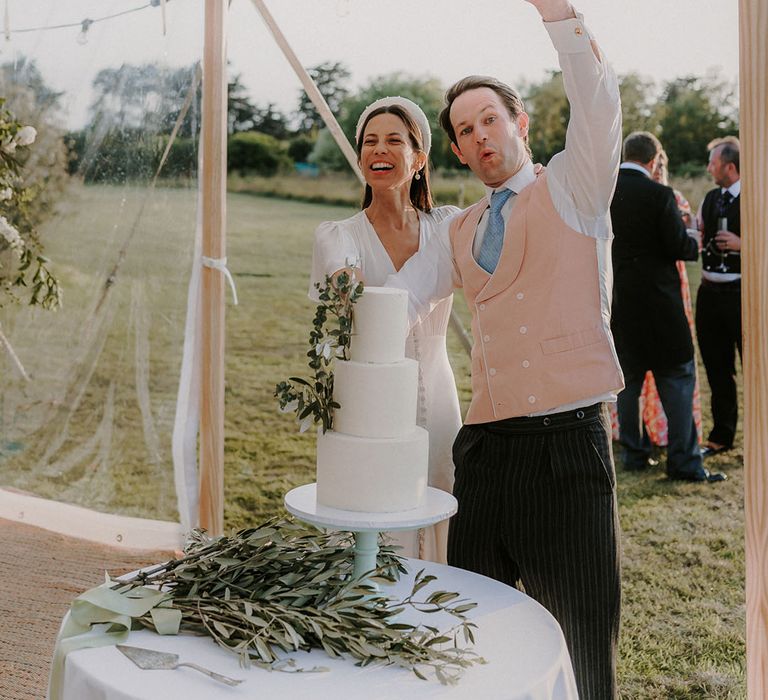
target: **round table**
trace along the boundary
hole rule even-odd
[[[65,663],[63,700],[154,700],[165,697],[179,697],[188,700],[222,700],[230,698],[282,698],[286,700],[333,700],[364,697],[368,700],[462,698],[477,700],[576,700],[577,696],[570,660],[560,628],[548,611],[523,593],[494,580],[456,568],[408,558],[408,575],[387,589],[398,599],[410,592],[416,572],[423,568],[438,578],[419,593],[425,597],[433,590],[455,591],[479,604],[468,615],[477,625],[475,650],[489,663],[470,667],[456,686],[444,686],[435,680],[421,681],[409,670],[390,666],[357,667],[351,659],[332,659],[320,650],[292,653],[298,667],[308,669],[317,666],[329,667],[329,672],[293,674],[267,671],[256,667],[241,668],[235,655],[220,648],[209,638],[186,635],[161,636],[146,630],[132,632],[125,644],[179,654],[181,661],[191,661],[228,676],[245,680],[237,687],[224,686],[188,668],[166,671],[142,671],[112,646],[70,652]],[[443,613],[421,615],[409,609],[402,614],[405,622],[420,620],[445,630],[451,625],[451,618]]]

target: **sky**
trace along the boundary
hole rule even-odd
[[[523,0],[266,0],[267,6],[305,68],[327,61],[342,61],[351,72],[351,87],[364,86],[372,77],[397,71],[413,75],[437,77],[445,86],[469,73],[491,74],[513,85],[543,79],[549,70],[557,69],[557,58],[535,8]],[[81,22],[149,5],[149,0],[7,0],[9,40],[0,35],[0,61],[6,62],[33,55],[48,84],[64,92],[65,119],[70,127],[83,126],[91,98],[90,84],[98,69],[129,63],[160,62],[176,67],[197,61],[202,52],[203,0],[167,0],[165,36],[162,31],[162,8],[150,7],[92,24],[83,38],[79,27],[26,32],[19,30]],[[731,81],[738,76],[738,0],[576,0],[575,4],[618,74],[635,71],[658,82],[683,75],[703,75],[714,69]],[[255,104],[275,103],[282,111],[291,112],[297,105],[300,83],[265,26],[251,0],[232,0],[229,12],[227,47],[231,73],[239,73]]]

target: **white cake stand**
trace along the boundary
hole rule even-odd
[[[429,486],[423,504],[416,509],[387,513],[377,513],[361,512],[331,508],[317,503],[316,492],[316,482],[295,488],[286,494],[284,500],[286,508],[289,512],[305,522],[330,529],[351,531],[355,539],[354,575],[359,578],[377,567],[378,541],[378,533],[384,531],[411,530],[437,523],[450,517],[457,511],[457,501],[453,495]]]

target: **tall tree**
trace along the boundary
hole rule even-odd
[[[351,75],[348,69],[340,62],[325,62],[307,70],[328,104],[332,113],[338,118],[342,103],[349,93],[348,81]],[[298,128],[300,132],[315,134],[324,126],[323,121],[305,91],[301,90],[297,114]]]
[[[531,119],[529,141],[534,160],[546,164],[553,155],[564,148],[566,131],[570,112],[569,104],[564,91],[562,74],[558,71],[550,71],[549,76],[539,83],[528,83],[523,90],[525,107]]]
[[[117,68],[108,68],[100,70],[93,82],[95,96],[91,106],[91,127],[126,129],[139,128],[149,133],[168,133],[178,117],[188,91],[195,78],[196,65],[176,69],[152,64],[137,65],[125,64]],[[197,112],[196,105],[187,113],[180,135],[191,136],[196,132]]]
[[[655,110],[657,99],[654,87],[654,82],[633,72],[619,77],[619,86],[622,108],[623,132],[625,136],[634,131],[645,131],[658,132],[658,125],[655,120]]]
[[[254,130],[266,134],[270,135],[280,140],[283,140],[289,137],[290,133],[287,116],[277,108],[275,104],[270,102],[264,107],[256,107],[254,114]]]
[[[706,146],[711,139],[724,135],[738,133],[737,95],[735,87],[713,72],[703,77],[687,76],[669,81],[664,87],[662,100],[657,109],[657,118],[661,131],[661,138],[669,157],[671,170],[678,172],[697,168],[702,170],[707,157]]]

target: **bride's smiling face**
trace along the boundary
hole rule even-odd
[[[407,126],[396,114],[382,113],[371,118],[366,125],[360,151],[360,164],[366,181],[373,190],[398,188],[404,185],[409,186],[414,175],[424,164],[425,158],[424,153],[413,148]]]

